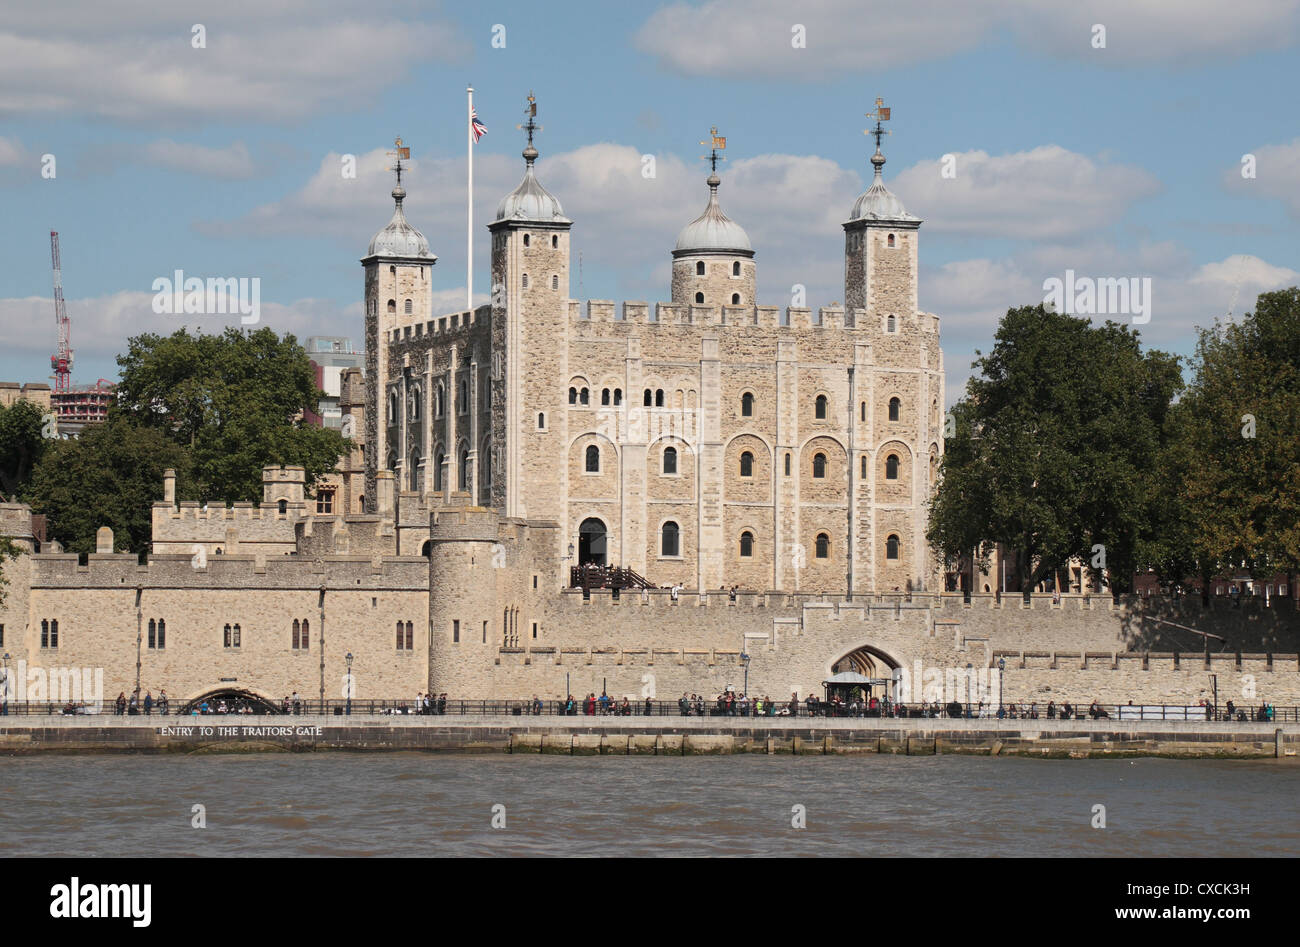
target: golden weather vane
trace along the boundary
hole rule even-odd
[[[525,114],[527,118],[527,122],[516,126],[518,129],[527,131],[528,137],[528,143],[531,147],[534,133],[545,129],[534,121],[537,114],[537,110],[536,99],[531,89],[528,98],[528,105],[525,109]]]
[[[883,98],[877,97],[875,101],[876,109],[865,114],[869,119],[873,119],[876,123],[874,128],[864,130],[864,134],[871,135],[876,138],[876,147],[879,152],[882,137],[891,133],[882,127],[881,122],[890,120],[891,114],[891,109],[883,105]]]
[[[712,171],[716,171],[718,161],[726,160],[725,156],[718,153],[726,148],[726,136],[718,136],[716,126],[712,126],[710,130],[710,139],[700,142],[701,145],[708,145],[712,148],[710,154],[701,156],[701,159],[710,161]]]
[[[410,159],[410,150],[409,146],[403,146],[402,138],[398,137],[394,141],[395,150],[386,152],[390,156],[394,156],[396,160],[394,165],[387,169],[397,172],[397,182],[400,186],[401,180],[401,173],[403,169],[401,162],[404,159]]]

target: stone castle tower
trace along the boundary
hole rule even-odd
[[[529,118],[523,180],[501,203],[491,224],[491,304],[437,317],[428,312],[433,254],[402,215],[400,182],[393,221],[377,235],[366,258],[367,352],[366,472],[368,497],[376,498],[376,472],[391,469],[399,493],[419,515],[397,516],[400,552],[417,554],[429,540],[428,513],[440,504],[491,508],[507,519],[552,523],[553,561],[629,567],[655,584],[707,588],[869,591],[934,587],[939,574],[925,541],[925,509],[942,449],[943,367],[938,317],[917,310],[917,240],[920,223],[884,185],[878,123],[873,182],[854,204],[845,228],[845,306],[779,309],[756,301],[756,253],[744,229],[721,210],[716,130],[704,212],[682,229],[672,250],[671,302],[653,303],[570,299],[571,221],[538,177],[534,122]]]

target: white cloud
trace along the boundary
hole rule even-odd
[[[1300,219],[1300,137],[1287,144],[1263,145],[1250,152],[1255,158],[1255,179],[1242,178],[1242,166],[1239,164],[1225,172],[1223,181],[1228,190],[1237,194],[1267,198],[1280,201],[1291,217]]]
[[[410,67],[431,58],[453,62],[465,52],[451,27],[432,21],[414,2],[376,0],[362,9],[345,0],[294,1],[270,4],[254,0],[226,0],[219,6],[187,4],[165,5],[133,0],[109,5],[91,2],[51,17],[47,8],[37,4],[20,13],[7,10],[0,40],[0,114],[82,114],[134,123],[189,123],[217,118],[280,122],[295,120],[326,107],[337,109],[363,105],[406,76]],[[192,47],[193,24],[204,25],[207,48]]]
[[[21,143],[14,139],[0,136],[0,167],[14,167],[20,165],[26,158],[26,152]]]
[[[782,0],[708,0],[702,4],[672,3],[653,12],[634,37],[638,47],[656,56],[662,67],[685,74],[742,77],[780,76],[809,79],[906,67],[975,48],[996,32],[1006,29],[1029,49],[1054,58],[1068,58],[1102,66],[1184,62],[1210,57],[1221,60],[1294,44],[1300,28],[1300,0],[1242,0],[1227,5],[1215,0],[1093,0],[1085,7],[1060,4],[1059,0],[917,0],[907,3],[854,0],[810,0],[794,6]],[[1093,24],[1106,26],[1106,49],[1092,48]],[[792,47],[792,28],[798,23],[806,28],[807,48]]]
[[[1155,177],[1141,168],[1102,163],[1056,145],[1048,145],[997,157],[980,150],[955,153],[955,177],[943,178],[940,161],[918,163],[903,171],[889,186],[912,208],[923,208],[927,230],[1014,239],[1052,239],[1098,231],[1122,216],[1133,202],[1156,193],[1161,186]]]

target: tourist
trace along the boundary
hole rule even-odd
[[[144,711],[146,716],[151,716],[154,702],[151,691],[147,691],[144,701]]]
[[[1053,700],[1049,700],[1046,714],[1048,719],[1056,719],[1056,708]]]
[[[632,710],[628,697],[626,695],[620,709],[622,716],[631,716]]]
[[[737,600],[737,596],[738,586],[733,586],[729,591],[729,598],[730,602],[734,604]]]
[[[167,716],[169,711],[169,704],[165,689],[166,688],[160,690],[160,694],[158,700],[158,708],[160,715]]]
[[[116,715],[124,715],[127,707],[127,700],[124,692],[120,692],[119,696],[116,700]]]
[[[653,699],[650,697],[646,697],[644,708],[644,715],[648,717],[653,716]]]
[[[292,706],[294,715],[299,715],[301,712],[301,701],[298,694],[295,689],[292,695]]]
[[[541,715],[543,711],[543,703],[539,696],[535,694],[533,700],[533,715]]]
[[[689,716],[691,713],[690,701],[686,693],[684,693],[678,702],[680,716]]]
[[[678,583],[671,587],[670,594],[671,600],[676,603],[679,599],[679,595],[683,588],[682,584]]]
[[[1029,712],[1029,719],[1039,719],[1039,716],[1036,701],[1035,702],[1031,702],[1031,706]]]
[[[128,715],[138,715],[139,711],[138,692],[133,692],[129,700],[128,707]]]

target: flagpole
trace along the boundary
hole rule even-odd
[[[467,90],[468,99],[466,124],[467,142],[467,166],[468,170],[467,187],[467,310],[473,311],[472,294],[473,268],[472,257],[473,235],[473,209],[472,205],[473,195],[473,107],[472,103],[473,87],[468,85]]]

